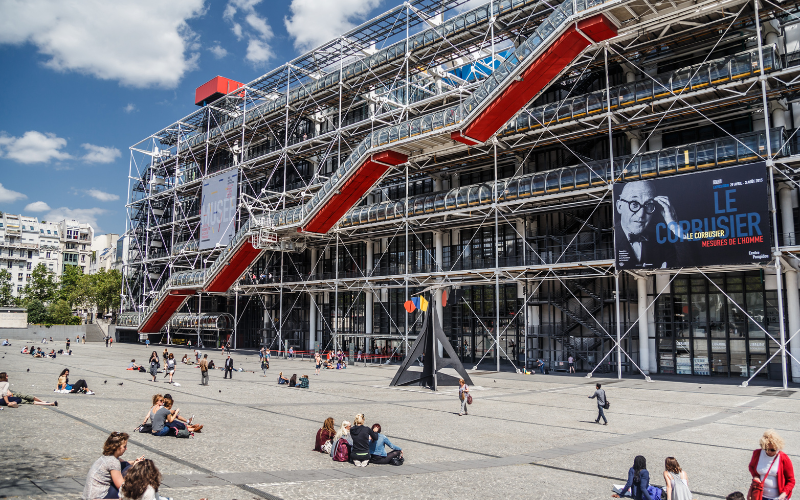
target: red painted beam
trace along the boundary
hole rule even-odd
[[[358,168],[344,184],[340,189],[338,193],[332,196],[303,229],[304,231],[322,234],[326,233],[340,220],[343,215],[353,207],[364,194],[370,190],[373,186],[391,166],[399,165],[407,161],[407,156],[391,150],[375,154]]]
[[[157,307],[155,312],[146,323],[139,328],[139,332],[144,333],[157,333],[161,330],[171,317],[184,302],[188,297],[195,294],[195,290],[172,290]]]
[[[543,89],[552,82],[565,67],[569,66],[576,57],[591,44],[580,32],[582,32],[597,43],[617,35],[616,26],[601,14],[578,22],[578,30],[573,24],[529,66],[521,73],[522,81],[514,81],[495,99],[464,129],[451,134],[451,138],[468,145],[485,142],[500,129],[521,109]]]
[[[242,274],[258,257],[262,251],[253,247],[250,241],[246,241],[231,257],[228,263],[224,265],[217,275],[204,291],[213,292],[226,292]]]

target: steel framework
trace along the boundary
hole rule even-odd
[[[706,293],[720,293],[739,306],[753,326],[772,341],[761,366],[746,370],[747,380],[770,370],[770,362],[779,356],[783,383],[800,376],[800,312],[796,312],[798,260],[792,211],[799,173],[794,108],[800,80],[800,37],[796,32],[798,2],[727,0],[666,1],[630,0],[548,2],[529,0],[499,0],[464,12],[463,1],[418,0],[403,4],[259,78],[131,146],[127,234],[132,238],[123,287],[125,323],[142,331],[151,323],[160,329],[172,313],[232,312],[246,342],[284,345],[292,329],[290,344],[311,350],[353,346],[371,351],[376,341],[403,353],[419,332],[419,317],[396,307],[419,293],[432,293],[454,347],[477,367],[485,359],[522,368],[542,356],[555,368],[569,356],[582,361],[588,371],[655,373],[663,366],[653,356],[665,338],[654,310],[666,301],[672,282],[686,275],[707,278]],[[769,265],[682,269],[669,272],[621,272],[614,268],[610,187],[616,182],[675,175],[757,161],[768,163],[774,250]],[[199,250],[200,199],[203,179],[231,168],[239,171],[239,213],[230,222],[237,234],[227,247]],[[777,321],[759,318],[715,277],[720,274],[753,271],[775,277]],[[546,68],[541,62],[569,35],[583,41],[575,56]],[[512,107],[508,96],[537,76],[528,67],[546,76],[546,83]],[[614,29],[607,41],[592,35],[597,15]],[[442,294],[448,291],[457,301],[445,315]],[[294,326],[298,302],[308,314]],[[470,345],[462,331],[470,325]]]

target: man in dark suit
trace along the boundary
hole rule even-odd
[[[224,365],[225,373],[224,378],[232,378],[233,365],[233,361],[230,356],[229,354]]]
[[[672,237],[680,239],[680,234],[674,234],[681,229],[676,222],[675,212],[667,196],[656,196],[652,181],[638,181],[625,184],[615,203],[615,209],[618,215],[615,227],[615,246],[617,265],[621,268],[661,268],[674,267],[679,264],[675,245],[669,241],[666,234],[661,234],[663,243],[659,244],[656,235],[655,215],[659,211],[665,224],[673,233]]]

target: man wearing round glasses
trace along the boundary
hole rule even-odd
[[[655,236],[655,226],[662,218],[668,228],[680,228],[679,224],[669,224],[676,221],[675,212],[667,196],[656,196],[652,181],[638,181],[625,184],[615,203],[615,207],[617,214],[615,228],[615,247],[618,266],[626,268],[661,268],[677,266],[677,256],[674,244],[667,242],[659,245]]]

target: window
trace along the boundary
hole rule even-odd
[[[31,231],[35,230],[34,229],[34,227],[33,226],[29,226]]]
[[[82,273],[85,273],[85,266],[81,266],[81,269]]]
[[[82,250],[86,251],[84,250],[86,250],[86,245],[84,245],[86,244],[82,245]]]
[[[34,251],[30,250],[28,252],[28,257],[29,259],[33,257],[33,252]]]
[[[9,249],[9,256],[13,256],[14,255],[14,251],[13,249]]]
[[[7,266],[8,268],[12,268],[12,262],[10,261],[8,261]]]
[[[67,238],[71,238],[72,234],[72,231],[71,230],[67,230]]]
[[[32,264],[33,263],[29,262],[27,264],[27,270],[31,270],[32,266]]]
[[[22,287],[20,286],[17,287],[17,292],[20,293],[21,293],[22,289]]]
[[[51,232],[50,230],[47,230],[47,233],[48,235],[52,233]]]
[[[31,280],[31,276],[30,274],[26,274],[26,281],[30,281]]]
[[[51,252],[46,252],[46,258],[49,258],[47,259],[51,258]]]
[[[85,255],[81,255],[80,258],[81,263],[84,263],[85,261]]]
[[[52,271],[54,266],[53,267],[53,263],[49,263],[48,265],[50,270]]]
[[[40,234],[44,234],[44,229],[40,229]]]
[[[23,281],[23,273],[19,273],[18,276],[18,281]]]

